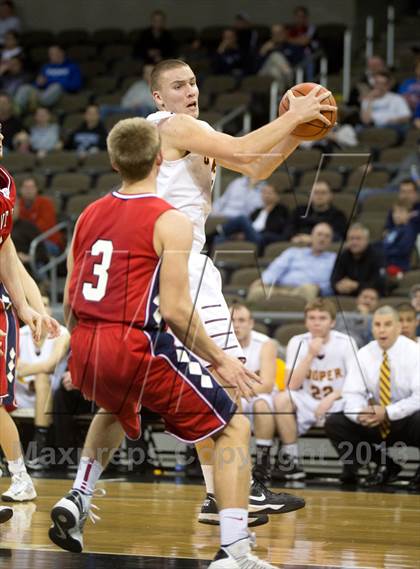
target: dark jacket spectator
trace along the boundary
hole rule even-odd
[[[30,80],[28,74],[24,71],[23,67],[23,63],[21,59],[16,56],[8,61],[7,71],[6,69],[3,74],[0,70],[0,89],[6,93],[11,97],[13,97],[19,88]]]
[[[333,198],[333,194],[328,183],[321,180],[314,184],[311,195],[311,204],[308,211],[307,205],[302,205],[297,207],[292,214],[290,222],[289,235],[291,238],[292,243],[303,244],[310,244],[310,234],[314,226],[320,223],[327,223],[332,227],[334,234],[334,239],[339,240],[343,239],[346,231],[347,219],[344,213],[340,210],[332,205]]]
[[[287,29],[281,24],[273,24],[271,28],[271,37],[261,47],[259,53],[261,60],[261,64],[265,61],[267,57],[273,53],[281,53],[291,65],[295,65],[303,58],[303,47],[289,43]]]
[[[369,230],[359,223],[355,223],[350,228],[347,234],[347,238],[346,247],[338,257],[331,278],[331,284],[336,294],[355,296],[364,288],[374,288],[381,292],[384,285],[381,273],[382,264],[380,258],[369,243]]]
[[[392,214],[394,228],[389,231],[383,240],[384,254],[388,273],[392,275],[402,271],[406,271],[410,269],[410,258],[415,245],[417,234],[416,228],[410,219],[410,207],[402,201],[398,201],[393,207]]]
[[[400,182],[398,192],[398,200],[408,206],[410,210],[410,218],[412,223],[415,228],[417,234],[420,233],[420,202],[416,184],[412,179],[405,179]],[[387,215],[385,228],[388,232],[396,227],[393,219],[392,210],[390,210]]]
[[[232,74],[236,76],[241,76],[244,72],[244,58],[239,46],[235,30],[227,28],[223,32],[222,39],[217,49],[213,62],[214,72],[218,74]]]
[[[99,108],[95,105],[91,105],[87,107],[84,116],[85,120],[70,136],[66,145],[68,149],[75,150],[78,152],[83,153],[101,150],[105,150],[107,133],[105,128],[100,119]]]
[[[151,16],[151,26],[143,31],[137,43],[134,47],[134,55],[143,59],[145,63],[155,64],[164,59],[169,58],[174,56],[176,52],[176,45],[173,37],[170,31],[166,27],[166,16],[164,12],[160,10],[155,10]]]
[[[14,115],[13,111],[12,102],[10,96],[5,93],[0,93],[0,122],[2,126],[2,133],[4,137],[3,146],[4,146],[11,150],[13,147],[13,140],[16,134],[23,130],[22,124],[19,118]]]

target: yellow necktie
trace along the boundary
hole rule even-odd
[[[379,400],[380,404],[384,407],[388,406],[391,402],[391,374],[389,364],[388,355],[385,350],[383,353],[383,359],[380,370],[379,393]],[[390,421],[386,418],[384,422],[379,426],[382,438],[385,439],[390,432]]]

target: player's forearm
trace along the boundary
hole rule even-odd
[[[309,353],[300,363],[289,372],[288,381],[287,385],[289,389],[297,390],[301,387],[304,381],[307,377],[313,357]]]
[[[269,154],[273,148],[283,142],[294,129],[301,122],[296,114],[291,112],[286,113],[260,128],[241,137],[237,138],[234,147],[234,155],[245,163],[249,163],[261,158],[261,154]]]
[[[18,263],[18,259],[12,242],[10,236],[4,243],[0,251],[0,278],[7,290],[13,304],[18,313],[28,305],[25,295],[24,289],[21,281]]]
[[[269,177],[296,149],[299,145],[300,142],[298,138],[290,134],[278,144],[274,146],[268,154],[260,157],[250,164],[246,165],[247,175],[252,178],[259,180],[263,180]]]

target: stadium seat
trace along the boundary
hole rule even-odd
[[[342,211],[346,216],[348,220],[352,214],[354,218],[358,210],[358,203],[356,203],[356,195],[334,194],[333,199],[333,205]]]
[[[294,180],[292,175],[288,172],[282,171],[278,171],[273,173],[270,177],[266,179],[267,184],[271,184],[275,187],[277,191],[285,192],[289,192],[293,191],[294,184]]]
[[[291,295],[286,295],[279,293],[273,293],[269,298],[248,302],[247,304],[252,311],[265,312],[298,312],[303,313],[307,301],[302,297]],[[269,290],[267,287],[267,294]]]
[[[72,132],[80,126],[84,120],[84,114],[79,112],[74,113],[70,113],[65,116],[63,120],[62,127],[62,132],[65,139],[71,132]]]
[[[398,287],[395,292],[399,294],[408,294],[411,287],[416,284],[420,284],[420,270],[412,270],[414,271],[409,271],[404,274],[402,279],[399,282]],[[407,302],[407,297],[406,300]]]
[[[382,240],[385,222],[385,218],[383,214],[377,216],[370,213],[364,213],[359,217],[358,221],[368,228],[370,233],[370,240],[373,241]]]
[[[108,154],[106,151],[99,152],[90,154],[89,153],[86,157],[81,168],[81,170],[89,174],[94,174],[107,172],[112,170]]]
[[[389,128],[382,127],[382,128],[373,127],[364,128],[360,133],[359,138],[360,142],[372,148],[385,148],[393,146],[398,143],[398,135],[395,129]]]
[[[103,75],[105,76],[94,76],[88,83],[88,87],[93,90],[94,95],[99,95],[111,93],[117,89],[118,78],[115,76]]]
[[[291,247],[296,246],[288,241],[280,241],[278,242],[272,243],[266,246],[264,252],[264,259],[266,259],[270,262],[276,258],[287,249]]]
[[[285,324],[277,327],[274,333],[274,338],[278,341],[280,345],[286,347],[288,343],[293,336],[305,333],[307,330],[305,325],[303,321],[290,324]]]
[[[98,193],[91,193],[89,194],[81,195],[77,195],[73,196],[68,200],[66,208],[66,212],[72,219],[76,219],[90,203],[102,196]]]
[[[351,147],[345,152],[335,152],[330,154],[327,158],[327,166],[329,170],[337,170],[341,172],[353,171],[358,168],[366,167],[369,162],[372,153],[369,147],[363,146]]]
[[[96,46],[89,44],[81,44],[79,45],[74,45],[70,46],[67,50],[67,54],[68,58],[79,63],[87,61],[92,60],[97,56],[97,51]]]
[[[55,37],[54,33],[50,30],[45,30],[41,29],[35,30],[31,29],[30,31],[24,32],[21,36],[21,44],[27,49],[38,46],[46,46],[50,45],[55,42]]]
[[[47,174],[71,171],[76,169],[78,165],[79,159],[77,153],[68,151],[53,151],[46,155],[42,160],[39,167],[43,173]]]
[[[345,189],[346,191],[357,192],[360,188],[362,183],[362,188],[377,188],[381,189],[386,187],[389,181],[389,172],[385,171],[379,171],[373,170],[364,176],[365,172],[364,169],[357,169],[351,173],[348,179]]]
[[[98,192],[109,192],[118,189],[121,185],[121,179],[120,175],[115,172],[109,172],[99,176],[97,182],[94,189]]]
[[[343,177],[339,172],[331,170],[321,170],[318,176],[318,180],[326,181],[330,185],[332,190],[342,190]],[[299,184],[299,191],[307,191],[312,188],[316,178],[317,170],[313,170],[304,172],[300,179]]]
[[[79,29],[73,28],[75,29],[68,29],[58,32],[57,37],[57,43],[65,48],[73,45],[77,45],[88,44],[90,40],[89,34],[86,29],[78,28]]]
[[[309,197],[309,193],[297,192],[293,191],[293,192],[289,194],[282,194],[281,199],[281,204],[287,207],[291,212],[295,209],[297,205],[304,205],[308,204]]]
[[[112,43],[105,46],[101,54],[101,59],[106,63],[111,63],[125,58],[129,58],[132,56],[133,48],[131,44],[121,43]]]
[[[184,27],[171,27],[171,33],[175,42],[179,45],[187,44],[193,41],[196,36],[196,32],[195,28],[186,26]]]
[[[274,81],[272,77],[269,76],[251,75],[244,78],[241,83],[240,87],[240,91],[250,93],[254,95],[261,95],[261,94],[269,96],[272,83]]]
[[[37,46],[30,48],[29,53],[29,58],[33,65],[37,67],[47,63],[48,59],[48,48],[45,44],[41,46]]]
[[[362,208],[363,213],[367,214],[369,212],[380,214],[384,214],[384,220],[387,213],[392,207],[398,198],[398,197],[394,192],[377,195],[370,195],[363,201]]]
[[[223,118],[223,114],[218,112],[212,111],[205,111],[201,113],[200,114],[200,120],[207,122],[213,126],[213,127],[217,126],[217,123]]]
[[[220,41],[224,30],[226,26],[215,25],[213,26],[207,26],[202,29],[200,33],[200,38],[203,45],[210,49],[215,49]]]
[[[243,268],[234,271],[228,284],[223,286],[223,292],[227,294],[237,294],[238,296],[245,297],[247,293],[249,285],[256,280],[260,278],[261,274],[259,268]]]
[[[106,66],[104,62],[100,60],[96,60],[92,61],[85,61],[81,62],[79,66],[84,79],[88,79],[96,75],[100,75],[106,73]]]
[[[62,173],[60,174],[56,174],[53,178],[49,189],[52,191],[56,191],[65,196],[72,195],[87,191],[91,184],[91,178],[87,174],[77,173]]]
[[[216,245],[213,256],[214,263],[218,267],[232,269],[243,267],[256,267],[257,261],[257,245],[254,243],[246,241],[226,241],[226,242]]]
[[[228,219],[226,216],[215,214],[217,215],[212,215],[207,218],[205,229],[206,231],[206,235],[210,235],[216,231],[216,229],[217,225],[225,223]]]
[[[83,112],[89,104],[91,95],[91,93],[86,91],[82,91],[78,93],[72,94],[65,93],[61,96],[55,108],[60,112],[64,114],[65,113]]]
[[[16,152],[10,152],[5,154],[3,158],[3,163],[5,167],[13,173],[29,171],[35,167],[36,159],[36,154],[24,154]]]
[[[390,296],[380,299],[378,305],[379,307],[387,305],[391,306],[395,308],[400,304],[409,302],[409,299],[405,296],[401,296],[401,292],[399,288],[394,291],[400,295],[398,296]],[[420,277],[420,271],[412,271],[418,273],[418,277]],[[417,282],[412,284],[417,284],[420,282],[418,279]]]
[[[201,86],[201,91],[212,95],[223,94],[234,90],[236,83],[235,78],[229,75],[211,75],[206,78],[202,87]]]
[[[125,42],[125,33],[122,29],[118,28],[102,28],[104,29],[99,29],[93,32],[91,39],[93,43],[100,45],[107,45],[116,44],[120,43]]]
[[[320,150],[316,149],[309,150],[298,150],[294,152],[287,158],[286,163],[288,168],[292,168],[300,171],[315,170],[318,168],[320,162],[321,156]]]
[[[412,148],[405,146],[399,146],[401,147],[388,148],[381,151],[379,161],[381,165],[393,170],[397,169],[400,165],[403,160],[412,152]]]
[[[326,297],[335,305],[337,312],[349,311],[350,312],[356,310],[356,301],[355,297],[351,296],[341,295],[333,295],[335,296]]]
[[[216,100],[212,107],[215,111],[225,113],[233,110],[238,108],[243,105],[248,108],[251,102],[251,97],[248,93],[234,92],[232,93],[222,93],[218,95]]]

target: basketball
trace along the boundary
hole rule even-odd
[[[290,133],[304,140],[318,140],[324,138],[328,132],[332,129],[335,124],[337,117],[337,111],[323,111],[323,115],[331,122],[331,126],[328,126],[318,119],[305,123],[299,125]],[[301,83],[292,87],[293,94],[298,97],[306,95],[313,89],[319,85],[315,83],[307,82],[305,83]],[[289,101],[286,93],[282,99],[279,106],[279,115],[281,115],[289,109]],[[333,96],[331,95],[327,98],[322,103],[336,106],[336,102]],[[324,93],[328,90],[322,86],[320,93]]]

